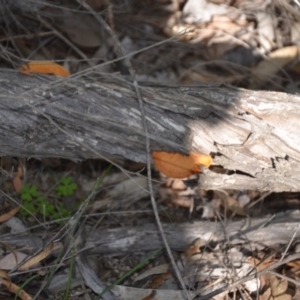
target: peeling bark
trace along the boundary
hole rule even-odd
[[[226,175],[215,173],[205,169],[198,183],[205,189],[229,188],[234,189],[253,189],[279,191],[299,191],[300,143],[299,128],[300,97],[279,92],[250,91],[217,84],[178,87],[141,85],[140,88],[144,103],[149,134],[151,149],[187,153],[191,150],[214,156],[214,163],[232,171]],[[145,139],[138,102],[132,84],[121,76],[89,74],[85,76],[75,76],[62,80],[51,76],[25,76],[10,70],[2,70],[0,75],[1,133],[0,137],[1,155],[29,157],[58,157],[78,160],[103,157],[112,158],[126,158],[138,162],[146,162]]]

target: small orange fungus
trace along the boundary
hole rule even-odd
[[[179,153],[171,153],[160,151],[153,151],[152,156],[153,154],[153,159],[156,167],[160,172],[169,177],[176,178],[185,178],[190,176],[201,172],[200,165],[208,167],[212,164],[212,160],[211,156],[192,152],[188,155],[183,155]]]
[[[53,75],[62,76],[66,77],[70,75],[69,71],[62,66],[54,62],[46,61],[33,61],[25,64],[19,68],[19,73],[27,75],[31,75],[31,73],[49,74]]]

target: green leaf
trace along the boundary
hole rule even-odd
[[[21,199],[25,201],[29,201],[32,200],[38,196],[38,192],[37,187],[36,185],[29,185],[27,184],[21,189],[20,194]]]
[[[66,177],[65,177],[61,179],[61,183],[62,185],[66,185],[66,186],[71,184],[73,182],[73,178],[69,176],[68,176]]]
[[[57,191],[56,189],[58,196],[64,196],[65,192],[65,187],[63,186],[58,186]]]
[[[60,184],[57,188],[57,194],[60,196],[69,196],[73,195],[77,188],[77,184],[73,182],[73,178],[69,176],[68,177],[62,178]]]
[[[33,200],[33,197],[28,193],[24,193],[26,194],[21,194],[20,196],[23,201],[29,202]]]
[[[25,204],[23,204],[22,213],[25,217],[26,216],[30,215],[30,213],[34,214],[36,212],[36,208],[34,204],[35,203],[29,202]]]
[[[41,204],[45,204],[45,205],[49,202],[47,202],[45,197],[41,196],[40,196],[37,198],[37,202]]]
[[[60,219],[60,216],[58,212],[56,212],[52,215],[53,219],[53,220],[57,220]]]
[[[37,187],[38,186],[32,185],[29,190],[29,192],[32,196],[32,197],[36,198],[38,196],[38,192]]]
[[[70,215],[70,214],[69,210],[65,209],[62,205],[59,207],[59,210],[61,214],[61,215],[64,219],[64,217],[69,217]]]
[[[50,204],[49,206],[48,204],[47,210],[51,216],[56,212],[56,209],[54,205]]]

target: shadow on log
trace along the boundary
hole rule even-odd
[[[217,84],[178,87],[145,85],[139,84],[144,103],[149,134],[151,149],[187,153],[191,151],[214,155],[214,163],[232,171],[230,175],[217,174],[208,169],[201,174],[199,184],[204,189],[251,189],[281,191],[300,191],[299,171],[300,163],[300,122],[300,97],[276,92],[250,91]],[[90,158],[124,158],[139,162],[146,162],[145,139],[138,102],[131,82],[120,76],[108,74],[91,74],[61,79],[50,76],[25,76],[14,71],[2,69],[0,77],[1,103],[0,116],[1,120],[0,135],[1,155],[29,157],[57,157],[78,160]]]

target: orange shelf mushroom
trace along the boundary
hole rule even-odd
[[[169,177],[182,179],[201,172],[200,165],[208,167],[212,164],[212,160],[211,156],[192,152],[188,155],[183,155],[179,153],[170,153],[162,151],[153,151],[152,154],[155,165],[158,170],[165,175]]]
[[[22,74],[29,75],[32,73],[49,74],[54,75],[67,77],[70,76],[70,75],[69,71],[62,66],[54,62],[48,61],[33,61],[25,64],[19,68],[19,72]]]

